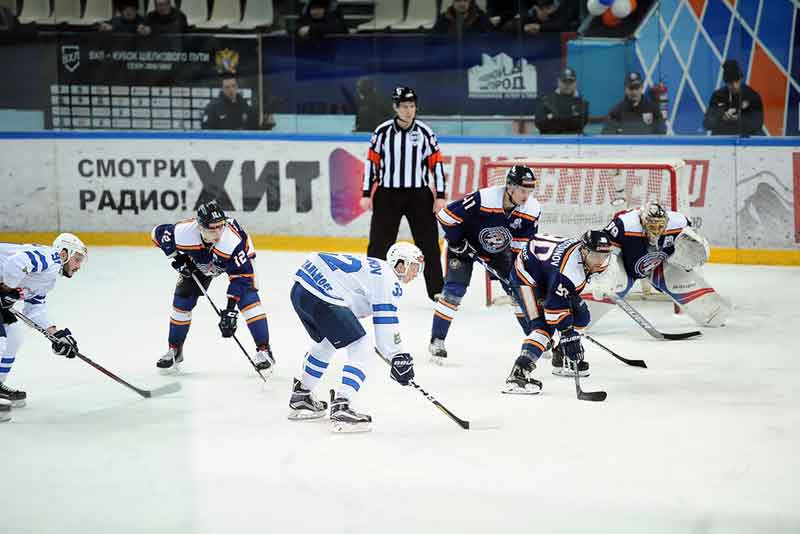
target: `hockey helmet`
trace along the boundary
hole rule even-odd
[[[61,233],[54,240],[52,246],[59,252],[66,251],[67,257],[62,261],[61,274],[67,277],[71,277],[74,272],[82,265],[88,261],[88,250],[86,246],[76,235],[69,233]],[[72,266],[67,265],[74,258],[77,263],[77,268],[74,261]]]
[[[529,167],[521,165],[515,165],[509,169],[506,178],[507,185],[513,185],[528,188],[535,188],[538,182],[537,178],[533,172]]]
[[[419,248],[415,245],[409,242],[400,241],[392,245],[387,252],[387,261],[398,276],[405,283],[409,283],[415,278],[418,273],[424,271],[424,256]],[[399,269],[398,264],[402,261],[402,270]],[[416,265],[416,269],[411,268]]]
[[[650,201],[643,206],[640,211],[640,218],[642,226],[651,242],[657,242],[666,229],[668,221],[668,216],[666,211],[658,202]]]
[[[610,262],[610,255],[612,251],[612,244],[606,232],[594,230],[588,230],[581,236],[582,250],[582,254],[585,270],[590,273],[598,273],[606,270]]]
[[[212,200],[200,205],[197,210],[197,221],[200,227],[201,236],[206,243],[216,243],[221,237],[227,219],[225,214],[218,205],[216,200]],[[211,224],[220,223],[224,223],[217,227],[211,228]]]
[[[408,87],[401,86],[395,88],[392,94],[392,100],[393,104],[397,105],[403,102],[417,102],[417,96],[415,92],[412,88]]]

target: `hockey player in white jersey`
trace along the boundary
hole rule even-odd
[[[377,349],[386,360],[391,362],[391,377],[402,385],[407,385],[414,376],[412,357],[403,348],[399,330],[398,305],[403,292],[402,284],[408,284],[424,271],[424,257],[419,248],[408,242],[397,242],[387,251],[387,261],[374,258],[338,254],[316,253],[310,255],[295,274],[291,297],[293,307],[313,342],[305,355],[300,379],[295,379],[290,400],[289,419],[314,419],[324,417],[328,403],[316,399],[313,393],[337,349],[346,349],[347,358],[340,384],[330,406],[331,429],[335,432],[361,432],[370,430],[371,416],[353,411],[350,404],[366,379],[364,365]],[[375,342],[370,340],[358,319],[372,316],[375,333]]]
[[[2,316],[0,323],[0,398],[17,407],[24,406],[27,398],[26,392],[12,389],[4,384],[11,370],[22,342],[22,327],[10,310],[17,302],[23,302],[21,312],[58,339],[52,346],[53,353],[73,359],[78,351],[77,343],[69,328],[58,328],[48,316],[46,310],[46,296],[54,287],[59,276],[70,278],[84,265],[88,257],[87,248],[79,238],[72,234],[62,233],[54,241],[52,247],[40,245],[0,243],[0,312]]]

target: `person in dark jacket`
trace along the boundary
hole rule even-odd
[[[577,30],[579,22],[579,5],[573,0],[528,0],[532,4],[523,16],[522,27],[526,34],[534,35],[543,32],[564,32]]]
[[[496,30],[507,32],[516,32],[520,31],[522,17],[530,6],[526,5],[532,0],[487,0],[487,14],[491,23]]]
[[[126,33],[136,33],[140,35],[149,35],[149,29],[146,25],[145,20],[138,12],[138,2],[135,0],[123,0],[120,6],[120,15],[113,17],[110,21],[98,23],[97,30],[103,32]]]
[[[763,134],[763,104],[760,95],[748,85],[742,83],[742,72],[736,60],[726,60],[723,65],[723,80],[726,86],[715,91],[712,95],[707,108],[704,119],[704,128],[710,130],[713,135],[734,135],[747,136]]]
[[[228,73],[223,76],[222,89],[218,97],[210,102],[206,107],[203,114],[201,123],[203,129],[224,130],[255,130],[258,126],[257,114],[238,92],[238,83],[235,75]]]
[[[310,0],[297,22],[296,36],[301,39],[317,39],[332,34],[347,34],[348,30],[343,18],[335,2],[328,0]]]
[[[643,97],[643,81],[641,75],[637,72],[631,72],[626,75],[625,84],[625,98],[611,110],[602,131],[603,134],[619,134],[630,135],[653,134],[666,134],[666,124],[657,105]]]
[[[432,31],[438,33],[459,36],[465,33],[487,33],[493,29],[491,22],[485,12],[476,5],[475,0],[453,0],[449,8],[440,14]]]
[[[171,0],[155,0],[155,9],[147,14],[146,20],[146,24],[150,29],[151,33],[155,35],[162,34],[178,34],[185,33],[188,25],[186,15],[171,4]]]
[[[560,74],[557,88],[552,94],[540,96],[536,103],[534,121],[541,134],[582,134],[588,119],[589,103],[578,95],[577,90],[576,72],[571,68],[567,66]]]

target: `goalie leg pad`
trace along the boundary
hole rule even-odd
[[[699,268],[688,272],[681,268],[670,264],[666,264],[654,272],[652,279],[656,288],[668,294],[699,326],[714,327],[723,326],[733,310],[730,302],[715,291],[704,278]]]

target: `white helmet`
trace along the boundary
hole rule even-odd
[[[410,242],[401,242],[394,243],[387,252],[387,261],[398,276],[407,284],[411,280],[406,280],[404,275],[408,272],[409,268],[414,264],[418,265],[417,273],[421,273],[424,269],[424,256],[419,248]],[[397,264],[402,261],[404,266],[402,272],[398,272]]]
[[[60,233],[53,242],[53,247],[59,252],[65,249],[67,250],[67,259],[62,263],[66,264],[75,254],[80,254],[84,256],[84,261],[88,260],[88,250],[84,243],[76,236],[70,233]]]

